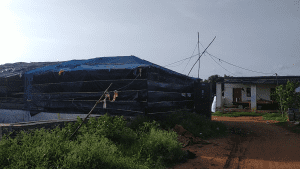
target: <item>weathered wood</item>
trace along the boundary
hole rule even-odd
[[[212,91],[211,87],[212,87],[211,83],[205,83],[198,81],[199,82],[195,82],[194,91],[194,97],[195,111],[197,114],[205,116],[208,119],[206,120],[211,120],[211,106],[212,102],[211,91]]]

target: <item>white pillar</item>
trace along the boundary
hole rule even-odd
[[[256,108],[257,104],[256,103],[257,100],[256,95],[256,85],[251,85],[251,109]]]
[[[217,108],[220,108],[221,107],[222,99],[221,101],[222,97],[221,84],[222,83],[216,83],[216,89],[217,103]]]

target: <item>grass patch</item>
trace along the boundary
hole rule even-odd
[[[286,122],[288,118],[286,115],[283,115],[283,118],[281,113],[260,113],[244,112],[237,112],[227,113],[223,113],[219,111],[214,112],[216,113],[212,113],[212,116],[230,117],[234,117],[249,116],[262,116],[264,120],[274,120],[282,122]]]
[[[21,131],[16,138],[12,139],[8,135],[4,135],[0,143],[0,168],[84,168],[129,169],[146,169],[157,168],[159,169],[173,166],[179,162],[188,158],[187,152],[181,150],[182,146],[177,140],[177,133],[164,131],[160,129],[171,129],[177,124],[182,126],[196,136],[205,139],[221,137],[225,137],[229,134],[227,126],[221,122],[206,120],[204,117],[194,113],[186,113],[186,111],[177,111],[166,116],[156,119],[143,116],[138,116],[128,125],[126,125],[127,121],[117,115],[113,117],[106,114],[96,119],[92,117],[87,124],[83,124],[73,138],[69,140],[71,135],[81,123],[82,119],[78,117],[76,123],[67,123],[63,129],[57,128],[49,131],[43,129],[31,131],[28,133]],[[217,112],[212,114],[214,116],[226,116],[233,117],[246,115],[249,116],[257,116],[254,114],[237,113],[229,114],[224,114]],[[267,114],[263,117],[270,118],[279,118],[278,116]]]
[[[293,125],[288,122],[287,123],[288,118],[285,114],[283,118],[281,113],[261,113],[243,112],[234,112],[226,114],[219,111],[214,112],[216,113],[212,113],[212,116],[232,117],[251,116],[262,116],[264,120],[271,120],[280,121],[277,123],[270,124],[272,125],[279,126],[283,128],[294,133],[300,133],[300,123],[297,125]],[[230,129],[231,133],[239,133],[239,130],[242,130],[240,129]],[[244,133],[246,133],[245,131]]]

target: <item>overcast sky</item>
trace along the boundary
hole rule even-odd
[[[272,76],[275,72],[280,76],[300,76],[300,0],[155,0],[57,0],[0,0],[1,31],[0,52],[1,59],[0,64],[20,62],[64,61],[74,59],[86,59],[109,56],[128,56],[132,55],[178,72],[187,75],[198,58],[194,57],[178,62],[193,55],[198,54],[197,44],[198,40],[197,33],[200,33],[200,52],[201,54],[216,35],[216,38],[207,51],[218,59],[206,54],[200,58],[200,78],[205,79],[212,75],[229,75],[235,77],[262,76]],[[198,78],[198,69],[199,63],[197,63],[189,75]],[[229,64],[238,66],[252,71],[242,69]],[[251,71],[263,72],[258,73]]]

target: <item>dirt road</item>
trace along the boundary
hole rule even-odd
[[[212,116],[212,120],[221,121],[230,128],[235,128],[234,133],[225,138],[205,140],[213,144],[206,144],[204,143],[196,144],[182,148],[184,150],[188,150],[193,153],[195,157],[182,164],[178,164],[172,167],[174,169],[180,168],[201,169],[211,168],[216,169],[261,169],[274,168],[287,169],[300,168],[300,135],[291,132],[279,126],[275,126],[276,121],[264,120],[260,117],[218,117]]]

